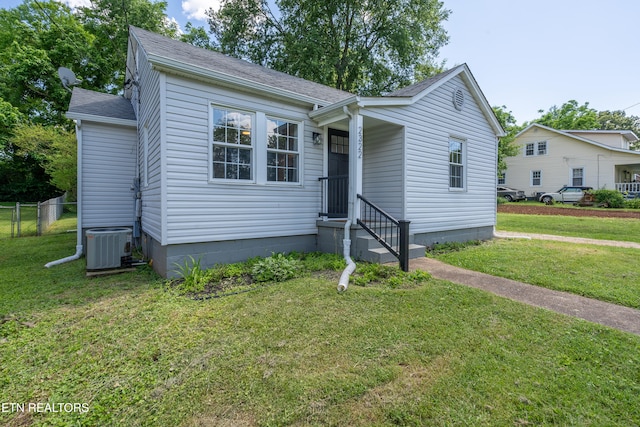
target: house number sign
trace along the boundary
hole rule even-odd
[[[363,131],[362,126],[359,126],[358,129],[358,158],[362,158],[363,152]]]

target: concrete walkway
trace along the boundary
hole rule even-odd
[[[640,310],[634,309],[573,294],[549,289],[465,269],[449,265],[437,260],[424,257],[410,260],[410,269],[427,271],[436,278],[484,290],[500,296],[567,315],[576,317],[634,334],[640,335]],[[582,243],[599,244],[604,243],[594,243],[589,239],[563,238],[559,236],[550,236],[554,239],[544,238],[548,240],[573,241]],[[621,246],[630,242],[610,242],[610,246]],[[636,246],[623,246],[640,248],[640,244]],[[522,237],[522,232],[516,234]],[[532,238],[542,238],[528,235]]]

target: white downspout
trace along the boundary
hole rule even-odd
[[[81,123],[78,119],[76,122],[77,148],[77,241],[75,254],[61,259],[50,262],[44,265],[47,268],[64,263],[79,259],[83,255],[82,222],[82,193],[81,195],[82,187],[82,136]]]
[[[344,233],[345,237],[343,240],[343,254],[344,258],[347,263],[346,267],[343,271],[339,280],[339,283],[337,288],[338,292],[343,292],[347,290],[350,275],[355,271],[356,265],[350,256],[350,248],[351,244],[350,235],[351,220],[347,220],[344,228],[345,232]]]
[[[350,276],[356,269],[356,265],[350,256],[351,241],[350,238],[350,230],[354,216],[354,208],[353,203],[350,199],[349,203],[349,208],[348,219],[345,224],[344,230],[343,249],[343,256],[347,264],[341,275],[337,289],[339,293],[347,290]],[[356,150],[353,149],[352,139],[357,136],[353,131],[351,124],[353,120],[353,115],[345,105],[343,108],[344,113],[349,117],[350,123],[350,130],[349,134],[350,144],[350,150],[351,156],[355,155]],[[355,173],[353,165],[354,163],[354,159],[350,158],[349,171],[349,196],[351,198],[356,190],[354,185],[352,185],[352,180],[355,179]]]

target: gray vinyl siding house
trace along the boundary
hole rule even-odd
[[[446,241],[491,238],[496,219],[495,190],[497,138],[504,133],[467,66],[461,65],[425,81],[380,98],[361,97],[183,43],[131,27],[124,97],[106,95],[75,88],[67,116],[77,121],[81,168],[79,228],[131,226],[146,256],[153,260],[153,266],[162,276],[174,276],[175,265],[190,255],[209,266],[280,252],[320,250],[342,252],[343,228],[347,219],[352,221],[351,239],[359,243],[359,231],[355,224],[360,214],[360,194],[396,218],[409,220],[412,243],[423,246]],[[352,256],[367,259],[363,242],[351,246]],[[87,111],[87,104],[103,107]]]

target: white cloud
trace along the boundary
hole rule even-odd
[[[74,9],[80,7],[90,7],[91,5],[91,0],[61,0],[63,1],[57,0],[65,4],[68,6],[72,9]]]
[[[206,21],[208,17],[205,12],[212,7],[215,11],[219,9],[221,5],[221,0],[182,0],[182,10],[185,15],[190,19],[194,19]]]

